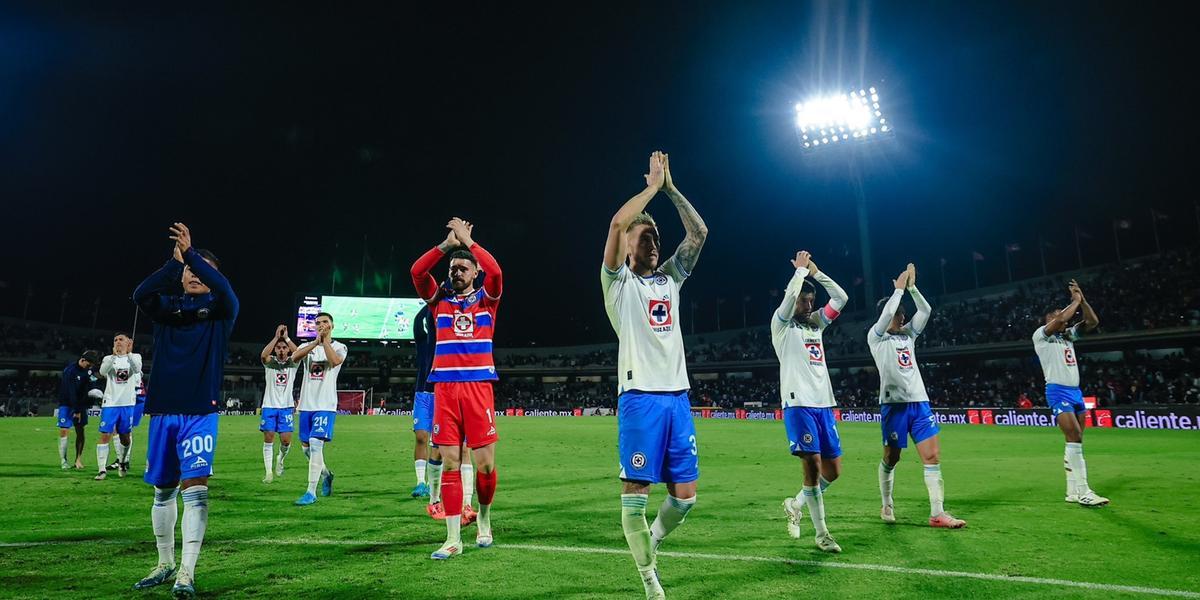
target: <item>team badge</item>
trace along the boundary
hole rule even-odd
[[[889,438],[894,441],[898,440],[898,436],[897,432],[894,431],[889,434]]]
[[[275,381],[276,385],[286,385],[288,381],[288,373],[285,371],[276,373],[275,377]]]
[[[667,276],[661,273],[657,273],[654,279],[654,285],[665,285],[667,282]]]
[[[467,299],[468,304],[469,303],[474,303],[478,300],[478,296],[477,293],[472,293]]]
[[[823,364],[823,351],[821,343],[804,343],[811,364],[818,365]]]
[[[805,433],[803,436],[803,443],[806,444],[812,444],[813,440],[813,437],[811,433]]]
[[[644,454],[640,452],[635,452],[631,458],[631,464],[635,469],[640,470],[645,467],[646,462],[646,458]]]
[[[468,335],[473,333],[474,323],[473,314],[469,313],[455,313],[453,322],[455,333],[461,335]]]
[[[201,308],[196,311],[197,318],[202,319],[207,319],[210,314],[210,309],[206,308]]]
[[[1071,366],[1076,366],[1076,359],[1073,352],[1073,348],[1068,347],[1064,349],[1064,358],[1066,365]]]
[[[912,352],[910,348],[904,347],[896,350],[897,354],[897,360],[899,367],[907,369],[913,366]]]
[[[310,378],[315,379],[324,379],[325,368],[323,363],[313,363],[310,368]]]
[[[131,374],[129,368],[122,368],[115,371],[116,381],[118,383],[124,383],[128,382]]]
[[[671,307],[669,299],[650,299],[648,306],[648,315],[651,327],[664,327],[672,325]]]
[[[435,423],[433,426],[433,434],[437,435],[440,431],[440,425]]]

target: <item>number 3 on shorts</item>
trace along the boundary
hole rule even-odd
[[[691,444],[691,452],[694,456],[698,456],[698,450],[696,440],[696,435],[689,435],[689,441]]]

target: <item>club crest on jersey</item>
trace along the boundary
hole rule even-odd
[[[1064,356],[1065,364],[1069,366],[1076,366],[1077,362],[1072,348],[1066,347],[1064,350]]]
[[[322,363],[316,363],[316,362],[311,365],[310,370],[310,379],[316,379],[323,380],[325,373],[325,365]]]
[[[275,377],[275,381],[276,385],[286,385],[288,381],[288,372],[282,372],[276,373]]]
[[[654,278],[654,285],[667,285],[667,276],[662,273],[657,273]]]
[[[635,452],[631,457],[630,462],[634,469],[639,470],[645,467],[646,463],[646,458],[644,454],[640,452]]]
[[[117,383],[125,383],[129,380],[130,376],[130,370],[127,368],[123,368],[115,370],[115,378]]]
[[[897,361],[900,368],[907,369],[913,366],[912,352],[910,348],[904,347],[896,350],[897,356]]]
[[[470,313],[463,313],[455,312],[453,319],[454,334],[462,336],[468,336],[473,334],[474,330],[474,315]]]
[[[650,299],[648,303],[648,316],[649,322],[653,330],[657,332],[671,331],[673,321],[671,313],[671,304],[669,299]]]
[[[805,348],[809,358],[810,364],[815,365],[823,365],[824,356],[821,343],[805,343]]]

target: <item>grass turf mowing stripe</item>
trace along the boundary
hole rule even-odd
[[[813,561],[775,557],[661,551],[659,555],[671,557],[704,560],[756,562],[812,567],[859,570],[903,574],[1020,583],[1169,597],[1200,598],[1200,592],[1115,584],[1110,584],[1037,577],[1018,576],[918,568],[862,563]],[[400,545],[398,541],[339,540],[335,539],[246,539],[242,540],[205,540],[205,545],[296,545],[379,546]],[[524,550],[542,552],[560,552],[592,554],[628,555],[628,549],[590,547],[550,546],[523,544],[501,544],[492,547],[503,550]],[[104,540],[25,541],[23,542],[0,542],[0,548],[11,548],[90,544],[121,545],[152,544],[154,541]]]

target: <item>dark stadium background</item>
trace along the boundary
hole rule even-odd
[[[603,312],[597,274],[606,223],[619,204],[640,189],[649,152],[669,151],[676,182],[710,224],[711,236],[682,301],[697,304],[698,330],[712,329],[718,307],[727,326],[739,323],[746,295],[751,322],[765,322],[795,250],[809,248],[823,269],[849,287],[860,273],[852,181],[845,160],[800,154],[791,106],[813,92],[878,84],[898,136],[859,154],[860,183],[869,200],[879,281],[915,260],[925,289],[938,291],[938,261],[944,257],[950,291],[972,287],[971,252],[981,252],[980,277],[985,284],[1005,281],[1004,244],[1021,244],[1012,256],[1015,277],[1039,275],[1038,234],[1052,243],[1045,256],[1051,272],[1075,266],[1074,225],[1090,235],[1081,248],[1086,265],[1114,261],[1113,220],[1128,219],[1132,228],[1120,231],[1125,257],[1152,253],[1151,206],[1167,216],[1158,224],[1164,248],[1194,242],[1198,224],[1191,179],[1197,140],[1187,21],[1166,5],[1017,3],[968,7],[947,3],[879,3],[867,15],[854,5],[782,3],[695,7],[694,3],[629,4],[587,8],[563,5],[524,15],[502,5],[447,8],[394,4],[390,16],[340,7],[302,14],[288,5],[227,7],[6,7],[0,13],[0,180],[6,228],[0,239],[0,314],[19,316],[31,288],[30,320],[57,322],[63,290],[69,291],[66,323],[90,325],[95,297],[101,297],[100,328],[128,327],[133,310],[120,299],[169,255],[166,225],[176,219],[191,225],[197,244],[217,252],[243,300],[236,340],[263,340],[277,322],[292,322],[295,293],[327,293],[335,261],[343,278],[338,291],[356,292],[365,237],[368,259],[365,294],[383,294],[391,271],[394,295],[411,295],[406,266],[439,238],[450,215],[466,216],[506,269],[506,296],[497,336],[502,346],[555,345],[613,340]],[[651,205],[670,250],[682,235],[672,207],[662,198]]]

